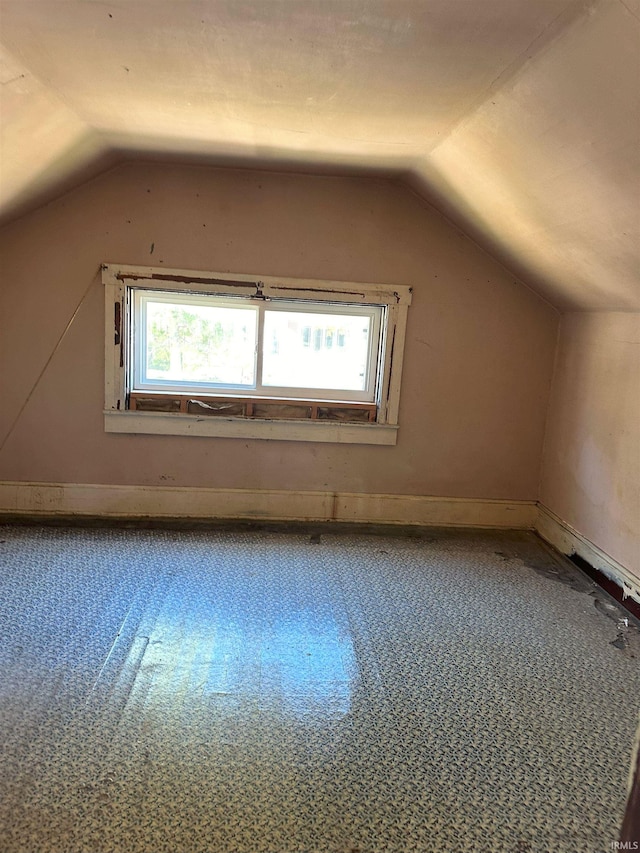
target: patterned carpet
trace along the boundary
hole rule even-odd
[[[530,533],[477,531],[365,532],[241,527],[190,531],[0,526],[0,849],[5,852],[231,853],[606,853],[618,837],[640,694],[640,637],[637,626],[568,561],[554,556]]]

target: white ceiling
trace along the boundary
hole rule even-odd
[[[2,123],[0,214],[6,220],[124,156],[196,157],[212,164],[339,173],[381,172],[398,175],[529,284],[560,308],[640,310],[640,0],[205,0],[0,0],[0,66]]]

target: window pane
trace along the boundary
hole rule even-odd
[[[147,300],[146,305],[146,360],[144,381],[155,380],[253,386],[255,382],[255,360],[257,313],[256,308],[225,307]]]
[[[326,313],[266,310],[264,332],[263,385],[288,388],[328,389],[362,391],[366,390],[371,317]]]

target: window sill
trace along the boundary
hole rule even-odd
[[[335,443],[381,445],[396,445],[398,426],[386,424],[349,423],[306,420],[255,420],[242,418],[204,417],[196,415],[123,411],[104,411],[104,431],[111,433],[218,437]]]

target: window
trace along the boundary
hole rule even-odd
[[[383,306],[325,302],[253,299],[249,297],[227,297],[210,294],[178,293],[132,287],[133,305],[131,391],[161,391],[193,394],[202,393],[328,401],[375,402]],[[331,352],[335,327],[342,329],[343,352]],[[314,328],[314,348],[305,347],[305,329]]]
[[[408,287],[281,279],[107,265],[102,266],[106,297],[106,363],[105,424],[106,431],[214,435],[388,444],[395,443],[403,337],[411,291]]]

